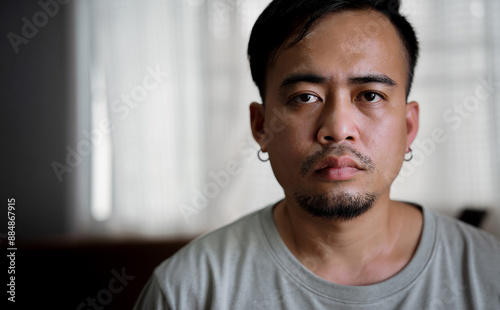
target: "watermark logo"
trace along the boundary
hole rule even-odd
[[[448,279],[443,281],[442,288],[438,297],[435,298],[430,301],[429,304],[420,309],[448,309],[455,308],[451,305],[456,305],[461,296],[463,295],[467,288],[467,286],[462,285],[457,282],[459,281],[449,281]]]
[[[120,273],[114,269],[110,272],[114,277],[110,279],[107,288],[103,288],[97,293],[95,298],[90,296],[86,298],[85,302],[81,302],[76,309],[81,310],[85,308],[83,307],[89,306],[93,309],[101,310],[105,308],[103,306],[109,305],[113,301],[113,296],[122,292],[124,288],[128,286],[129,282],[136,277],[131,275],[126,274],[125,268],[122,268]]]
[[[416,167],[422,166],[426,159],[432,155],[436,150],[438,145],[446,142],[448,138],[448,133],[452,130],[456,130],[461,127],[464,121],[471,117],[473,113],[479,109],[482,103],[489,99],[493,94],[497,86],[493,80],[492,74],[486,77],[479,77],[479,83],[475,88],[473,94],[465,97],[461,102],[455,103],[445,110],[442,117],[448,128],[435,127],[432,131],[430,137],[415,141],[412,146],[413,154],[413,160],[404,164],[396,181],[403,183],[416,171]]]
[[[24,16],[20,19],[23,23],[20,34],[10,32],[6,35],[15,53],[18,54],[19,52],[19,46],[22,44],[28,44],[30,39],[34,38],[38,33],[39,29],[42,28],[48,24],[50,18],[55,17],[58,13],[60,9],[60,5],[68,4],[70,0],[49,0],[45,1],[41,0],[37,2],[41,9],[42,10],[35,12],[31,19],[31,20]]]
[[[65,158],[65,163],[61,163],[57,161],[53,161],[51,166],[59,182],[63,182],[63,176],[67,173],[73,172],[76,167],[80,165],[83,159],[91,154],[93,148],[101,144],[105,135],[111,134],[115,128],[113,123],[108,119],[104,119],[100,121],[98,128],[95,128],[89,132],[88,130],[83,130],[82,133],[85,138],[76,143],[76,147],[66,146],[67,154]],[[140,103],[145,100],[150,92],[158,88],[164,79],[168,77],[167,72],[162,72],[158,64],[154,69],[150,67],[145,68],[148,73],[143,79],[141,84],[134,86],[129,94],[122,94],[120,98],[113,100],[110,105],[110,110],[117,115],[118,119],[123,120],[130,114],[132,110],[138,107]]]
[[[232,159],[227,162],[224,169],[217,172],[209,171],[209,177],[210,181],[205,184],[202,189],[194,188],[193,191],[194,195],[191,204],[185,203],[179,203],[178,207],[186,223],[190,223],[193,216],[197,215],[209,205],[211,199],[214,199],[219,196],[223,189],[227,188],[232,180],[243,172],[242,166],[245,161],[249,162],[257,158],[257,151],[259,150],[251,140],[246,140],[238,145],[239,154],[244,158],[243,162]],[[271,117],[268,123],[268,127],[265,132],[265,142],[269,143],[275,138],[275,134],[285,129],[286,125],[288,121],[286,117],[284,109],[281,111],[273,107]]]

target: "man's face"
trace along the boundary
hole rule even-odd
[[[385,16],[371,10],[338,12],[324,17],[314,29],[298,43],[289,48],[281,48],[267,70],[266,82],[265,108],[255,102],[251,106],[252,130],[263,151],[269,152],[270,161],[276,178],[284,189],[287,199],[301,196],[310,197],[359,197],[388,198],[390,186],[401,167],[405,152],[415,137],[418,127],[418,106],[416,102],[406,104],[406,93],[408,66],[404,48],[394,27]]]

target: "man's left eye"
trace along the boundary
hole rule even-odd
[[[357,101],[365,101],[373,103],[376,103],[384,99],[381,95],[375,92],[366,92],[359,94],[356,98]]]

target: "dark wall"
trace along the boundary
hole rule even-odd
[[[66,238],[58,238],[58,240],[45,241],[33,243],[21,243],[17,252],[16,304],[5,303],[7,296],[5,292],[1,293],[0,309],[79,309],[83,310],[98,309],[109,310],[113,309],[120,310],[132,309],[140,293],[150,277],[155,267],[186,244],[188,240],[167,241],[163,240],[131,240],[102,238],[85,240]],[[115,288],[114,293],[110,287],[110,283]],[[4,303],[8,307],[1,307]],[[4,250],[0,247],[3,256]]]
[[[59,4],[54,1],[42,1],[57,3],[58,13],[54,6],[50,7],[53,17],[45,13],[48,18],[44,21],[43,14],[36,12],[44,12],[38,1],[18,0],[1,0],[0,5],[0,88],[1,108],[2,181],[1,191],[2,207],[0,233],[6,233],[7,199],[13,197],[16,201],[16,236],[23,238],[37,238],[68,232],[69,195],[70,181],[59,182],[51,166],[53,160],[63,163],[66,155],[65,146],[69,144],[71,135],[69,130],[72,105],[70,101],[70,72],[68,64],[69,38],[70,4]],[[11,32],[27,40],[27,44],[21,43],[16,52],[8,37]],[[26,25],[23,17],[33,23],[33,16],[38,17],[39,26],[35,35]],[[26,31],[31,38],[26,38],[23,34],[23,25]]]

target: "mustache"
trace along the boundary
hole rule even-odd
[[[345,145],[341,145],[337,146],[330,145],[317,152],[312,155],[307,157],[301,165],[300,169],[300,173],[302,176],[306,176],[317,162],[323,160],[328,157],[331,156],[339,157],[345,155],[349,155],[357,160],[361,167],[365,169],[370,173],[375,170],[375,166],[373,160],[369,157],[362,154],[353,148],[349,146]]]

